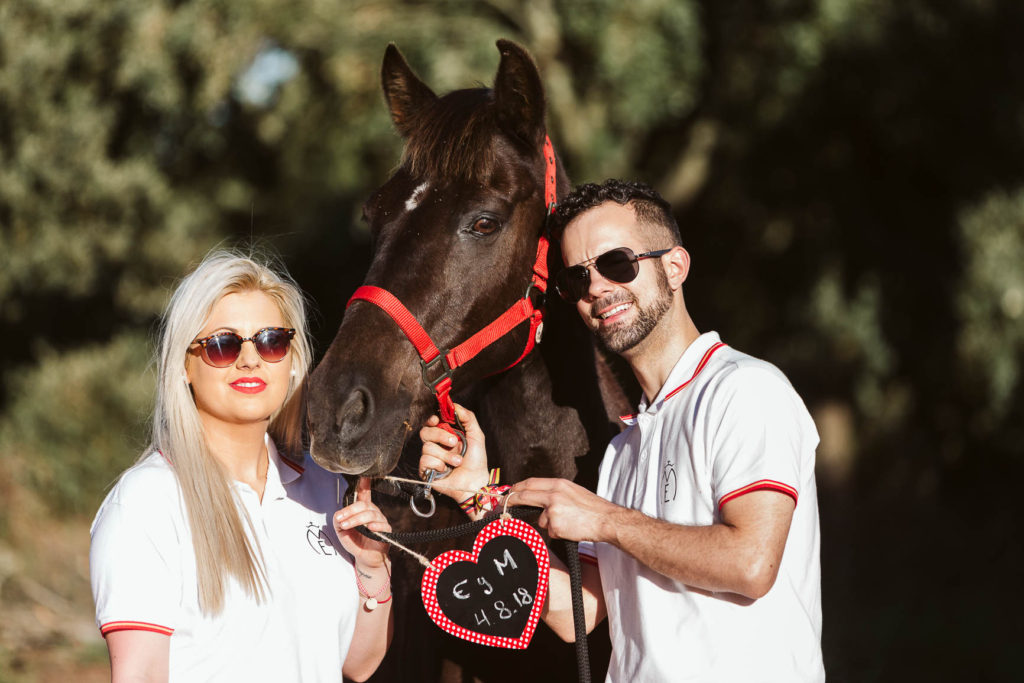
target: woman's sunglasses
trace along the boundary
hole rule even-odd
[[[192,342],[201,346],[201,356],[208,365],[219,368],[227,367],[233,364],[239,356],[244,342],[251,341],[260,357],[267,362],[280,362],[287,354],[296,330],[293,328],[267,327],[261,329],[250,337],[244,338],[234,332],[220,332]]]
[[[658,257],[668,253],[672,249],[664,249],[647,252],[637,255],[629,248],[621,247],[606,252],[589,261],[562,269],[556,276],[555,281],[556,289],[562,298],[571,303],[575,303],[585,296],[590,286],[590,277],[589,266],[591,262],[604,279],[619,283],[627,283],[633,281],[639,273],[639,260]]]

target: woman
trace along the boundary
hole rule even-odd
[[[135,466],[126,471],[104,501],[93,524],[90,565],[97,620],[109,648],[113,681],[341,681],[343,675],[361,681],[374,672],[392,637],[390,569],[385,544],[364,537],[354,529],[362,524],[375,531],[390,531],[386,518],[370,501],[368,480],[360,480],[353,505],[342,507],[346,481],[320,468],[306,455],[299,466],[277,449],[301,457],[301,389],[311,361],[302,294],[290,279],[253,258],[218,250],[178,285],[166,312],[160,334],[158,385],[151,444]]]

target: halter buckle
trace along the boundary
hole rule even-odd
[[[523,298],[529,300],[534,309],[543,309],[546,304],[546,293],[540,289],[536,281],[531,279],[527,287]],[[536,294],[536,300],[531,298],[531,294]]]
[[[432,391],[436,391],[437,385],[446,378],[451,379],[452,375],[452,371],[446,359],[448,349],[442,349],[437,357],[429,361],[420,360],[422,381]],[[433,376],[439,365],[442,371],[435,376]]]

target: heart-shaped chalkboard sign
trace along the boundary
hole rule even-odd
[[[433,560],[432,567],[425,571],[421,584],[422,596],[428,615],[444,631],[475,643],[512,649],[526,649],[536,628],[548,589],[550,559],[543,538],[529,525],[518,519],[498,519],[482,528],[473,545],[472,553],[456,550],[445,552]]]

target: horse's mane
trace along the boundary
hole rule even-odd
[[[494,114],[493,91],[485,88],[454,91],[434,101],[433,105],[417,113],[408,135],[402,163],[414,177],[429,177],[466,182],[481,182],[488,176],[495,162],[492,140],[496,123]]]

